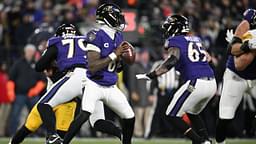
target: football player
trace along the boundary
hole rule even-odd
[[[219,144],[225,144],[226,134],[227,128],[229,123],[234,119],[236,110],[240,103],[245,92],[251,90],[249,89],[255,88],[256,76],[256,61],[255,57],[256,43],[256,30],[252,30],[256,28],[256,10],[252,9],[249,9],[244,12],[244,20],[240,23],[236,29],[234,37],[231,33],[227,32],[227,40],[230,39],[230,42],[228,46],[228,54],[229,54],[226,67],[226,70],[223,77],[223,88],[220,100],[219,107],[219,119],[217,124],[216,135],[216,142]]]
[[[36,65],[36,71],[42,71],[49,68],[51,62],[56,60],[57,67],[60,72],[65,73],[65,75],[52,85],[50,88],[39,101],[37,105],[37,109],[40,115],[39,115],[47,130],[47,144],[58,144],[63,142],[60,137],[57,133],[55,128],[56,122],[56,118],[63,117],[69,117],[64,119],[70,122],[73,120],[73,115],[68,116],[63,113],[59,114],[62,116],[55,117],[54,110],[53,108],[61,106],[61,105],[70,101],[82,94],[83,84],[86,79],[86,64],[87,60],[85,54],[85,49],[84,42],[86,38],[85,36],[80,36],[75,26],[71,24],[62,24],[57,30],[55,36],[49,39],[47,49]],[[105,121],[103,103],[97,102],[97,107],[90,118],[90,122],[93,127],[99,130],[107,133],[112,134],[121,138],[121,131],[113,123],[109,121]],[[67,123],[68,126],[71,123]]]
[[[185,82],[176,92],[166,111],[166,114],[171,122],[186,136],[192,140],[193,144],[210,144],[211,142],[209,139],[207,131],[202,120],[199,115],[199,114],[204,108],[210,100],[214,95],[216,91],[216,83],[213,71],[209,65],[207,61],[207,53],[203,46],[200,38],[196,36],[189,35],[189,23],[187,18],[181,15],[173,15],[168,17],[163,24],[162,27],[164,31],[164,37],[167,39],[165,44],[165,48],[169,54],[168,58],[157,68],[153,71],[147,74],[139,74],[135,76],[139,79],[144,79],[149,80],[161,75],[169,71],[174,66],[180,73]],[[181,118],[186,112],[192,124],[192,128],[186,123]]]
[[[79,107],[80,106],[77,106],[76,100],[69,102],[56,107],[54,109],[55,114],[56,118],[56,128],[59,135],[63,138],[70,124],[74,117],[75,112],[76,108],[78,111]],[[42,125],[42,121],[37,110],[36,105],[35,105],[29,113],[24,125],[20,128],[19,128],[11,139],[9,143],[10,144],[18,144],[22,142],[29,134],[33,133]],[[48,26],[49,25],[42,24],[42,25],[38,27],[30,38],[29,37],[30,41],[31,42],[38,46],[41,55],[46,48],[46,43],[43,42],[45,42],[54,35],[53,28]],[[52,62],[52,64],[48,69],[44,71],[47,77],[47,90],[54,83],[63,76],[63,73],[59,72],[54,62]]]
[[[76,107],[77,109],[77,104],[76,100],[73,100],[67,103],[63,104],[62,104],[53,108],[56,118],[56,125],[57,133],[61,136],[59,137],[64,138],[64,136],[69,127],[70,124],[73,120],[75,115]],[[33,133],[42,125],[42,121],[40,117],[39,113],[36,107],[38,106],[36,105],[35,105],[30,112],[26,120],[24,125],[17,131],[10,141],[9,144],[20,144],[29,134]],[[62,74],[58,72],[52,72],[55,70],[51,69],[48,69],[47,75],[49,79],[48,80],[47,88],[48,87],[54,83],[60,78]]]
[[[117,78],[117,68],[120,57],[127,47],[122,45],[123,39],[122,31],[123,31],[125,24],[124,17],[121,10],[117,5],[109,3],[110,4],[104,4],[98,7],[96,13],[96,19],[98,24],[100,25],[99,28],[91,31],[87,34],[88,39],[88,43],[85,49],[87,50],[88,68],[87,75],[89,79],[85,82],[86,84],[82,101],[81,111],[77,118],[73,121],[64,139],[64,144],[68,144],[79,130],[83,123],[87,121],[95,109],[97,101],[102,101],[110,108],[121,117],[122,121],[122,127],[123,135],[122,144],[131,144],[132,134],[133,136],[134,123],[135,119],[134,117],[134,113],[125,96],[116,86]]]

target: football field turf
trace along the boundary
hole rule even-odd
[[[157,139],[148,140],[138,139],[134,139],[134,140],[133,144],[190,144],[191,142],[187,140],[183,139],[161,139],[157,138]],[[111,139],[107,138],[107,139],[100,138],[98,139],[84,138],[82,139],[75,139],[72,144],[120,144],[120,142],[116,139]],[[256,139],[229,139],[226,144],[256,144]],[[44,139],[40,138],[28,138],[22,143],[25,144],[44,144]],[[8,139],[6,138],[0,138],[0,144],[8,144]]]

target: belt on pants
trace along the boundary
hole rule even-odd
[[[204,80],[212,80],[216,78],[213,77],[201,77],[197,79]]]

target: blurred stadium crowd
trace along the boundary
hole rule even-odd
[[[2,121],[0,125],[0,136],[11,136],[17,127],[15,123],[24,123],[19,117],[22,108],[26,105],[31,108],[27,103],[32,103],[32,101],[21,101],[20,109],[16,110],[18,115],[14,114],[13,106],[18,96],[16,95],[16,99],[12,99],[8,95],[7,83],[13,66],[17,60],[23,57],[25,47],[34,47],[37,49],[34,60],[36,61],[40,56],[40,50],[44,49],[47,40],[54,32],[57,26],[63,23],[72,23],[79,27],[80,31],[84,34],[94,25],[95,17],[95,12],[98,5],[105,2],[113,2],[119,5],[123,9],[128,11],[131,10],[136,12],[136,33],[138,33],[138,39],[133,42],[137,49],[137,62],[132,66],[127,66],[118,85],[127,92],[127,96],[134,107],[137,119],[135,130],[135,136],[149,138],[152,136],[173,137],[179,137],[170,124],[163,117],[161,108],[158,104],[162,96],[166,97],[160,106],[164,107],[182,80],[178,80],[176,76],[170,77],[170,86],[163,86],[163,88],[144,82],[138,82],[135,78],[135,73],[142,73],[150,71],[154,63],[163,57],[162,47],[164,42],[161,38],[161,32],[160,25],[165,17],[173,13],[181,13],[190,19],[192,32],[202,38],[204,45],[212,56],[212,60],[211,65],[214,69],[219,88],[215,98],[211,101],[202,115],[206,120],[208,129],[211,136],[215,135],[215,128],[218,111],[218,101],[220,94],[226,58],[226,47],[227,43],[225,37],[227,29],[235,28],[242,18],[242,13],[248,8],[256,8],[256,0],[111,0],[10,0],[0,0],[0,83],[0,117]],[[236,137],[255,137],[256,126],[252,124],[256,111],[256,95],[246,94],[237,113],[237,117],[229,131],[229,136]],[[107,112],[107,117],[114,120],[111,112]],[[81,132],[81,135],[95,135],[94,132],[88,134],[87,132]],[[46,32],[38,36],[37,33]],[[31,98],[25,94],[24,97]],[[173,71],[172,74],[177,75]],[[157,87],[154,92],[154,87]]]

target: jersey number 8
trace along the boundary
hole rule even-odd
[[[207,61],[206,53],[207,53],[202,47],[202,43],[198,43],[190,42],[188,45],[188,59],[189,57],[190,61],[195,62],[199,62],[199,61],[203,62]]]

